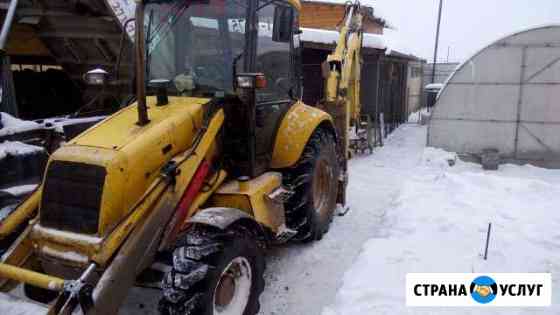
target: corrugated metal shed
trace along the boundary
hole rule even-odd
[[[524,162],[532,162],[543,166],[560,167],[560,54],[560,25],[551,25],[523,31],[501,39],[484,48],[463,64],[450,78],[440,94],[430,123],[428,141],[429,145],[471,156],[477,156],[485,149],[497,149],[503,159]]]

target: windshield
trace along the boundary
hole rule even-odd
[[[212,0],[210,1],[162,1],[147,4],[145,12],[145,22],[147,58],[147,80],[166,79],[171,81],[169,92],[172,95],[212,97],[233,91],[232,82],[234,59],[243,52],[245,39],[245,20],[246,8],[243,3],[230,0]]]

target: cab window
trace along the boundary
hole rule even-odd
[[[257,44],[256,71],[264,73],[267,80],[267,88],[257,91],[257,102],[261,103],[264,102],[290,100],[291,72],[292,65],[290,52],[291,42],[279,42],[273,40],[274,18],[275,7],[282,5],[268,1],[259,1],[260,10],[258,12],[258,35]]]

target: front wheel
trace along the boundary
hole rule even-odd
[[[163,295],[159,304],[159,309],[162,314],[239,315],[254,315],[258,313],[260,306],[258,299],[264,288],[264,257],[255,237],[245,229],[234,229],[223,231],[210,227],[202,226],[196,226],[183,237],[173,254],[173,269],[166,274],[163,283]]]

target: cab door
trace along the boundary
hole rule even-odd
[[[268,1],[259,1],[257,14],[258,22],[258,34],[256,44],[256,54],[254,70],[265,75],[267,82],[267,87],[256,91],[256,161],[257,173],[261,173],[267,170],[270,164],[276,133],[285,114],[295,102],[299,96],[300,80],[296,74],[295,53],[293,38],[296,13],[294,9],[285,4]]]

